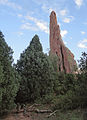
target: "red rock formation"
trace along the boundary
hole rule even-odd
[[[52,10],[50,17],[50,49],[52,54],[56,54],[58,56],[59,60],[58,67],[58,71],[64,71],[66,73],[71,73],[72,70],[70,68],[70,64],[68,58],[68,53],[70,53],[71,58],[74,59],[73,55],[70,50],[67,49],[64,44],[61,37],[59,25],[57,23],[56,13],[53,11]]]

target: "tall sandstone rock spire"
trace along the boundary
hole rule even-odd
[[[50,17],[50,53],[53,54],[57,55],[59,60],[58,63],[58,71],[61,71],[66,73],[70,73],[74,71],[74,67],[76,66],[76,61],[74,60],[74,56],[68,48],[67,49],[62,40],[62,38],[60,32],[60,28],[58,24],[57,23],[56,13],[53,11],[52,10]]]

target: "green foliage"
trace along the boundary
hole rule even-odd
[[[83,107],[87,106],[87,56],[86,52],[82,53],[82,56],[79,61],[79,65],[81,72],[81,73],[76,75],[72,74],[66,74],[62,72],[58,72],[59,62],[59,60],[57,56],[52,54],[49,56],[43,53],[42,46],[40,42],[39,38],[36,34],[30,43],[30,44],[20,56],[20,58],[15,66],[12,66],[13,60],[12,53],[13,55],[13,50],[9,47],[5,41],[3,34],[0,31],[0,114],[1,114],[10,110],[15,106],[14,101],[16,96],[16,102],[23,103],[35,102],[40,100],[43,103],[50,103],[54,104],[54,108],[57,109],[62,109],[66,110],[69,109],[73,109],[79,107],[83,108]],[[74,62],[76,61],[69,61],[71,62],[72,71],[73,73],[74,67]],[[72,60],[72,54],[68,57]],[[20,82],[20,89],[19,86],[19,80]],[[18,74],[19,72],[20,76]]]
[[[0,65],[0,109],[1,111],[1,107],[2,99],[3,89],[2,85],[4,81],[4,79],[3,75],[4,77],[3,72],[3,67],[1,66],[1,62]]]
[[[75,91],[75,93],[78,99],[79,105],[82,107],[86,107],[87,105],[87,74],[85,73],[81,73],[83,74],[78,74],[77,77],[77,86],[75,88],[76,93]]]
[[[75,75],[71,74],[59,73],[57,77],[57,83],[56,81],[55,91],[56,95],[60,95],[61,93],[61,95],[66,94],[67,91],[70,90],[74,90],[75,80]]]
[[[50,52],[49,58],[51,62],[54,69],[54,72],[58,73],[58,65],[59,61],[58,56],[51,53]]]
[[[53,86],[54,94],[60,94],[58,93],[60,88],[59,85],[59,81],[58,77],[60,73],[59,72],[59,60],[58,56],[51,53],[50,52],[49,59],[50,60],[53,67],[53,69],[54,73],[53,71],[54,77]]]
[[[73,111],[62,111],[64,112],[58,111],[56,114],[56,119],[54,120],[83,120],[82,113],[83,112],[79,110],[75,110]],[[50,118],[49,120],[51,120]]]
[[[78,60],[79,64],[79,67],[82,72],[87,73],[87,53],[83,52],[81,57],[80,58],[79,62]]]
[[[54,108],[57,109],[67,110],[70,109],[74,109],[78,107],[79,107],[78,100],[78,98],[76,97],[74,92],[70,90],[65,94],[64,95],[60,95],[56,98],[58,99],[55,99],[55,103],[53,104],[55,104]]]
[[[59,80],[58,87],[56,92],[56,96],[53,102],[54,102],[54,108],[57,109],[66,109],[64,110],[70,109],[74,109],[78,107],[81,107],[82,108],[87,106],[87,75],[82,73],[82,74],[75,75],[71,74],[63,74],[63,73],[59,75],[59,77],[58,82]]]
[[[55,89],[56,89],[55,94],[56,92],[56,96],[54,100],[53,101],[55,110],[56,109],[71,109],[75,107],[77,106],[73,106],[72,102],[73,104],[72,99],[73,99],[75,95],[74,94],[76,81],[75,76],[76,75],[70,74],[59,73],[58,75],[58,79],[57,86]]]
[[[12,109],[14,106],[15,105],[14,102],[15,97],[18,90],[19,82],[18,83],[19,79],[19,75],[18,74],[12,66],[13,59],[12,56],[13,51],[12,50],[7,44],[5,41],[4,37],[1,31],[0,34],[0,114],[4,112],[6,112]]]
[[[0,58],[1,64],[7,64],[5,65],[10,64],[14,61],[13,60],[12,56],[13,52],[12,49],[9,47],[5,41],[4,36],[1,31],[0,33]]]
[[[20,102],[32,102],[39,98],[51,93],[53,89],[53,75],[52,73],[53,71],[51,63],[48,57],[43,53],[41,44],[40,43],[39,39],[37,35],[35,35],[30,43],[30,44],[25,51],[21,54],[20,59],[17,63],[16,68],[17,70],[20,74],[22,78],[21,82],[19,83],[21,84],[20,89],[16,98],[17,101]]]

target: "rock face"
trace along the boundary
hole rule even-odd
[[[59,60],[58,63],[58,71],[64,71],[65,73],[69,73],[73,72],[73,69],[76,64],[75,59],[74,61],[74,56],[68,48],[66,48],[62,40],[62,38],[60,32],[60,28],[58,24],[57,23],[56,13],[53,11],[52,10],[50,17],[50,53],[53,54],[57,55]]]

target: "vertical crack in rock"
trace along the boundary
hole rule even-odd
[[[64,72],[66,72],[64,64],[64,54],[63,56],[62,45],[60,49],[61,49],[62,60],[63,68]]]

